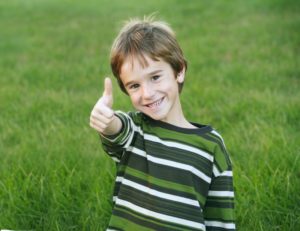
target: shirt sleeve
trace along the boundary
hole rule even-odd
[[[227,152],[222,138],[218,137],[218,143],[215,149],[214,156],[213,169],[212,180],[209,189],[207,198],[206,203],[203,210],[205,222],[206,227],[207,231],[218,231],[222,230],[227,231],[232,230],[236,230],[235,224],[234,205],[234,196],[233,181],[232,166],[231,161]]]
[[[104,151],[116,162],[120,162],[122,155],[125,150],[130,144],[133,138],[134,134],[134,130],[135,126],[131,118],[128,114],[125,113],[120,111],[116,111],[115,114],[121,121],[122,122],[122,126],[121,130],[118,134],[111,136],[106,136],[101,134],[100,137]]]

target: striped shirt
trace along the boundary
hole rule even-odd
[[[122,129],[116,136],[101,136],[103,148],[117,164],[117,171],[113,199],[113,212],[107,230],[126,230],[131,231],[168,230],[172,231],[191,230],[235,230],[234,215],[234,196],[232,174],[232,166],[222,138],[212,127],[193,123],[198,127],[194,129],[182,128],[160,121],[154,120],[140,112],[134,112],[124,113],[117,110],[116,115],[122,120]]]

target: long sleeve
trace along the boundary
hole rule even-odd
[[[106,153],[111,156],[111,157],[115,162],[119,162],[125,149],[129,146],[133,138],[134,132],[134,125],[129,115],[125,113],[120,111],[115,111],[115,115],[119,117],[122,123],[122,127],[121,131],[117,134],[113,136],[108,136],[100,135],[101,143],[102,141],[103,148]]]
[[[205,224],[208,231],[219,230],[235,230],[234,203],[234,193],[233,184],[232,165],[230,159],[221,136],[217,138],[219,141],[215,149],[214,158],[213,169],[213,173],[212,180],[210,185],[206,202],[204,210],[204,214]]]

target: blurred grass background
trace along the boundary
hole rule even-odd
[[[185,112],[189,120],[213,125],[224,137],[234,165],[237,225],[239,230],[300,230],[300,59],[300,3],[296,1],[273,0],[253,1],[190,1],[168,0],[163,1],[69,0],[12,0],[0,2],[0,229],[33,230],[105,230],[111,211],[110,195],[112,191],[115,170],[114,163],[103,153],[97,134],[88,126],[90,111],[102,93],[103,76],[112,76],[109,65],[109,52],[111,44],[123,21],[131,17],[142,17],[157,11],[157,18],[168,21],[175,31],[189,64],[185,86],[182,93],[182,101]],[[118,88],[114,80],[114,109],[132,110],[129,100]]]

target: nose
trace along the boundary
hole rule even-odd
[[[143,99],[152,99],[154,95],[155,92],[152,86],[151,88],[151,85],[147,84],[143,86],[142,89],[142,95]]]

